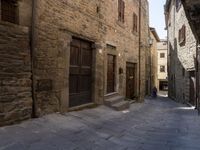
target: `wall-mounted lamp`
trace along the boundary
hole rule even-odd
[[[152,46],[153,44],[153,39],[151,38],[149,38],[149,45]]]
[[[103,52],[103,50],[101,49],[99,49],[99,53],[102,54]]]

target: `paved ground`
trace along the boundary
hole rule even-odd
[[[178,104],[166,98],[160,98],[156,100],[147,100],[142,104],[132,104],[132,105],[129,111],[119,112],[114,111],[104,106],[93,109],[89,109],[78,112],[73,112],[62,115],[56,114],[47,116],[43,118],[27,121],[21,124],[13,126],[0,128],[0,150],[200,150],[200,117],[198,117],[196,111],[184,105]]]

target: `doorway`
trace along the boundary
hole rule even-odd
[[[92,77],[92,50],[91,43],[83,40],[74,38],[71,43],[70,54],[70,66],[69,85],[69,107],[73,107],[78,106],[92,102],[92,85],[91,81]]]
[[[115,92],[115,68],[116,56],[108,54],[107,57],[107,92],[108,94],[111,93]]]
[[[193,71],[189,72],[190,76],[189,79],[190,77],[189,81],[190,79],[190,99],[189,103],[193,105],[194,107],[195,103],[195,73],[196,72]]]
[[[136,92],[136,87],[135,89],[136,81],[136,64],[132,63],[127,63],[126,66],[126,97],[130,99],[133,99],[136,95],[135,96]]]

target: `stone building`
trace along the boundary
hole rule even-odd
[[[135,0],[130,1],[118,0],[84,0],[80,1],[68,0],[57,1],[53,0],[0,0],[1,11],[0,30],[0,67],[0,125],[10,124],[19,121],[33,117],[38,117],[49,113],[60,112],[62,113],[90,105],[94,105],[103,104],[108,97],[119,98],[137,98],[138,101],[143,101],[145,93],[145,53],[149,47],[148,39],[149,21],[147,0],[143,0],[139,1]],[[121,102],[119,105],[127,106],[127,102]]]
[[[158,62],[157,60],[158,64],[158,79],[157,84],[158,90],[163,91],[167,91],[168,89],[168,78],[167,63],[167,54],[168,56],[167,49],[167,40],[159,40],[161,41],[157,43],[157,54],[158,58],[157,56]]]
[[[146,54],[146,95],[151,95],[152,91],[154,87],[157,87],[157,80],[158,76],[157,71],[157,62],[158,64],[157,57],[157,44],[160,40],[160,39],[157,33],[155,28],[150,27],[149,32],[150,36],[148,37],[150,37],[149,41],[150,45],[150,49],[149,50]]]
[[[190,26],[197,41],[196,46],[196,55],[195,59],[196,69],[196,92],[197,90],[195,97],[196,95],[197,106],[200,113],[200,81],[200,30],[199,26],[200,18],[200,11],[199,13],[200,7],[200,1],[182,0],[183,5],[186,15],[187,19],[188,19]]]
[[[169,97],[173,98],[174,99],[183,103],[190,103],[194,105],[195,103],[195,63],[194,59],[196,55],[196,41],[191,29],[191,28],[186,17],[186,16],[181,0],[167,0],[165,7],[166,18],[166,22],[168,33],[168,67],[169,89]]]

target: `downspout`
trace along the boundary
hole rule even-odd
[[[37,0],[32,0],[32,13],[31,28],[30,42],[31,56],[31,63],[32,79],[32,101],[33,99],[32,108],[32,117],[34,118],[38,117],[36,113],[36,101],[35,90],[36,92],[35,87],[36,84],[35,79],[35,72],[34,68],[35,56],[35,46],[36,44],[35,39],[36,35],[35,30],[36,22],[35,24],[36,20],[36,10]]]
[[[141,0],[139,0],[139,52],[138,57],[139,61],[138,59],[139,63],[138,61],[139,65],[138,63],[139,67],[138,71],[139,69],[139,86],[138,84],[139,91],[138,92],[139,100],[140,102],[141,94],[141,76],[140,78],[141,74]]]

